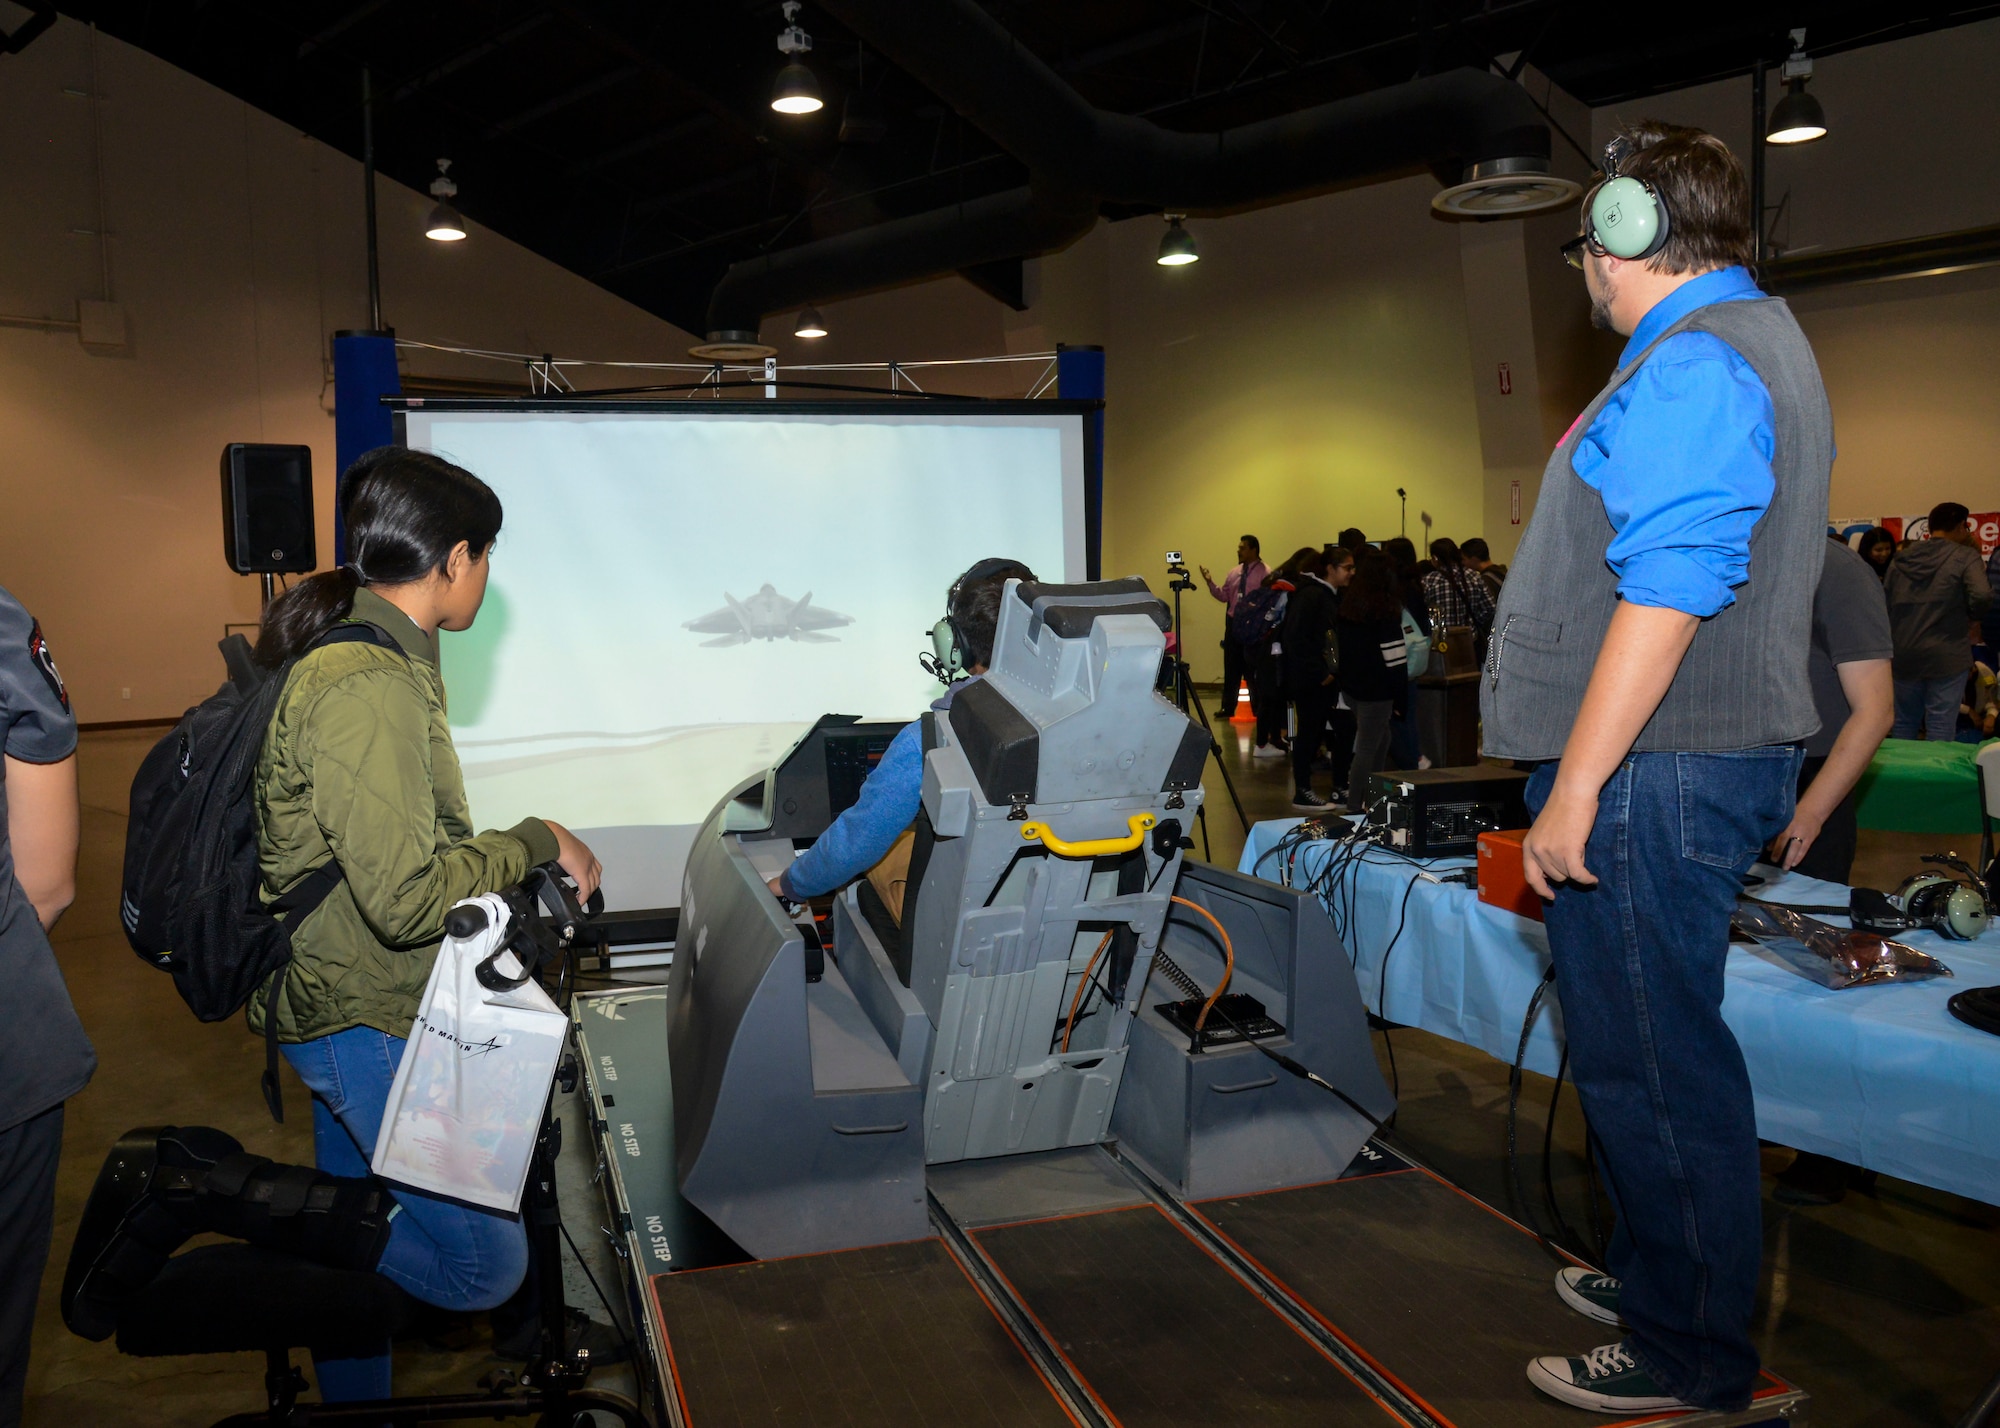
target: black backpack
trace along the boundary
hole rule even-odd
[[[268,976],[291,959],[290,928],[300,925],[344,878],[337,861],[329,858],[269,906],[261,902],[253,781],[262,743],[296,659],[273,672],[255,665],[246,639],[238,633],[220,643],[230,677],[216,693],[189,711],[144,760],[133,782],[120,904],[121,921],[132,948],[147,965],[170,973],[186,1005],[203,1021],[220,1021],[243,1007]],[[277,997],[283,978],[273,978],[266,1006],[266,1063],[262,1089],[275,1120],[284,1119],[277,1074]],[[363,640],[400,651],[391,636],[373,624],[350,622],[333,626],[313,647]]]
[[[1227,629],[1230,638],[1239,644],[1252,645],[1260,640],[1274,638],[1283,622],[1286,606],[1285,591],[1277,589],[1268,580],[1265,585],[1239,597],[1235,610],[1228,616]]]

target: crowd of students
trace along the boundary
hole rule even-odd
[[[1984,559],[1965,505],[1945,501],[1930,511],[1925,538],[1899,540],[1882,526],[1863,531],[1855,548],[1883,582],[1891,622],[1895,695],[1894,738],[1977,741],[1994,736],[2000,717],[1994,673],[1996,648],[2000,648],[2000,610],[1995,610],[1991,587],[2000,577],[2000,547]]]
[[[1482,653],[1506,570],[1493,562],[1484,539],[1434,539],[1424,560],[1411,540],[1400,536],[1372,544],[1358,528],[1347,528],[1329,545],[1300,547],[1274,569],[1265,564],[1256,535],[1240,538],[1237,563],[1218,584],[1205,566],[1201,572],[1212,596],[1225,605],[1223,705],[1217,717],[1228,719],[1245,683],[1257,718],[1256,758],[1291,758],[1295,809],[1318,811],[1361,801],[1371,775],[1387,767],[1426,767],[1443,757],[1419,731],[1413,682],[1429,670],[1435,644],[1446,630],[1463,630],[1477,653]],[[1332,787],[1324,796],[1313,787],[1321,747],[1329,754]]]

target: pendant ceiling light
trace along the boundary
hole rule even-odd
[[[1156,260],[1160,266],[1181,266],[1197,262],[1200,257],[1198,245],[1193,235],[1183,228],[1184,214],[1166,214],[1169,226],[1160,243]]]
[[[450,159],[440,158],[437,162],[439,173],[429,186],[429,193],[438,200],[426,221],[425,232],[427,237],[437,242],[454,242],[463,240],[468,236],[464,222],[450,201],[458,192],[457,185],[448,176]]]
[[[787,115],[803,115],[819,111],[824,106],[816,78],[802,60],[791,58],[777,74],[770,103],[773,110]],[[784,0],[783,11],[788,26],[777,38],[777,49],[789,58],[811,51],[813,39],[795,21],[801,6],[800,0]]]
[[[1804,50],[1805,29],[1796,29],[1791,32],[1794,49],[1783,65],[1782,76],[1788,90],[1773,109],[1766,128],[1765,138],[1768,143],[1786,145],[1809,143],[1824,137],[1828,131],[1825,113],[1818,99],[1807,92],[1806,86],[1813,73],[1813,62]]]
[[[821,316],[815,307],[808,305],[800,313],[794,332],[795,338],[812,339],[822,338],[828,335],[828,330]]]

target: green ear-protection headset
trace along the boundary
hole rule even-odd
[[[1607,178],[1598,188],[1591,199],[1587,236],[1601,251],[1624,260],[1648,260],[1662,250],[1671,234],[1670,212],[1651,184],[1621,172],[1634,151],[1629,141],[1621,137],[1606,146],[1604,168]]]
[[[964,629],[959,620],[961,592],[969,585],[1005,573],[1032,580],[1033,573],[1018,561],[1006,558],[986,558],[969,567],[950,587],[945,614],[931,629],[932,653],[919,655],[920,665],[947,686],[971,676],[970,665],[975,662]]]

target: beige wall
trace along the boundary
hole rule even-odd
[[[221,447],[236,440],[306,443],[314,448],[321,561],[331,560],[332,394],[322,356],[333,329],[367,326],[359,165],[144,52],[102,36],[97,43],[113,294],[128,315],[130,344],[112,356],[84,350],[75,333],[0,326],[0,581],[41,617],[85,722],[174,716],[220,680],[215,644],[227,623],[256,619],[256,579],[231,574],[222,561],[218,465]],[[683,361],[690,337],[486,231],[451,247],[428,242],[418,228],[431,200],[385,181],[379,186],[385,316],[405,338],[506,349]],[[20,54],[0,59],[0,314],[75,319],[77,299],[102,297],[97,242],[73,230],[96,226],[89,99],[90,71],[89,30],[66,19]],[[519,371],[421,354],[410,365],[420,372],[518,378]]]

